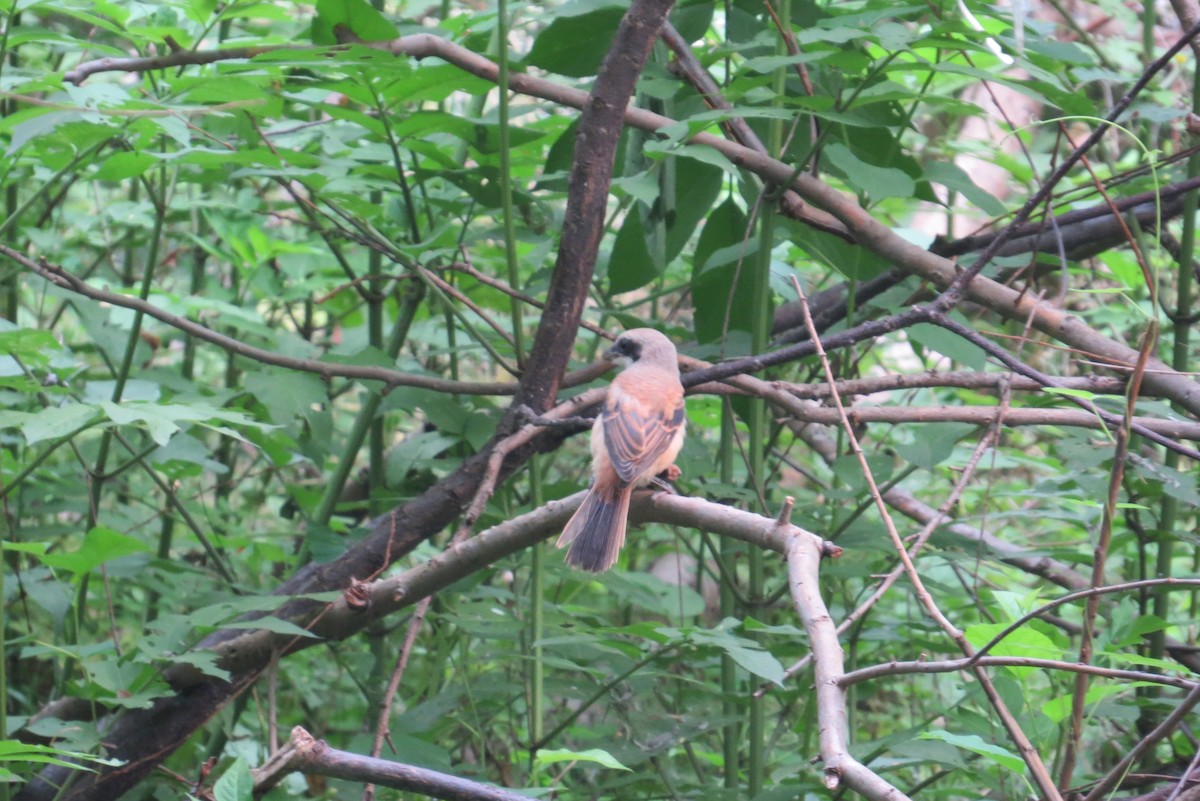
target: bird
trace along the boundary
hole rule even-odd
[[[604,356],[624,368],[611,382],[604,405],[592,427],[590,439],[593,478],[587,495],[558,538],[557,548],[569,547],[564,561],[569,565],[591,573],[604,572],[614,564],[625,539],[630,498],[634,489],[647,484],[664,471],[672,482],[680,473],[674,462],[682,446],[685,436],[683,391],[674,344],[663,334],[649,327],[626,330]]]

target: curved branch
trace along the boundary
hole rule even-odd
[[[253,772],[255,795],[265,792],[291,773],[300,772],[364,783],[376,784],[445,801],[528,801],[529,797],[516,792],[416,766],[362,755],[332,748],[324,740],[318,740],[301,727],[293,728],[289,742],[260,769]]]
[[[797,174],[792,166],[713,134],[698,133],[689,142],[710,147],[726,156],[734,165],[749,170],[770,183],[789,187],[814,207],[807,210],[810,225],[848,237],[902,269],[933,283],[939,290],[951,287],[960,271],[954,262],[904,240],[887,226],[875,220],[857,201],[809,174]],[[1111,365],[1132,364],[1137,361],[1137,350],[1103,336],[1081,320],[1034,297],[981,276],[974,276],[965,289],[965,297],[1011,320],[1031,323],[1033,328]],[[484,57],[432,34],[418,34],[364,46],[414,58],[439,57],[478,77],[495,83],[499,67]],[[247,58],[249,49],[201,53],[179,53],[145,59],[103,59],[83,65],[67,74],[67,79],[78,82],[95,73],[114,70],[128,71]],[[1149,391],[1173,400],[1200,417],[1200,384],[1156,359],[1149,360],[1145,384]],[[589,93],[517,72],[510,76],[510,89],[581,110],[588,106]],[[809,349],[786,349],[766,357],[753,357],[714,367],[699,380],[714,380],[739,373],[759,371],[773,364],[810,355],[816,351]],[[678,124],[673,119],[638,108],[625,109],[624,123],[653,132]]]
[[[1200,683],[1179,677],[1169,676],[1160,673],[1106,668],[1094,665],[1046,659],[1006,656],[972,658],[966,657],[952,660],[893,662],[875,665],[844,674],[839,681],[840,686],[847,687],[876,678],[909,674],[929,674],[953,672],[968,669],[975,665],[1015,667],[1031,667],[1080,673],[1125,681],[1134,681],[1154,683],[1186,690],[1195,689]]]
[[[818,572],[820,553],[803,537],[791,537],[788,542],[787,553],[789,584],[794,605],[808,635],[813,656],[820,751],[824,764],[825,784],[831,790],[843,784],[871,799],[908,799],[903,793],[850,755],[845,694],[840,682],[844,673],[844,657],[833,622],[819,591]]]

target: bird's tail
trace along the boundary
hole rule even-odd
[[[628,512],[631,492],[629,488],[599,488],[594,485],[579,508],[567,524],[557,543],[557,547],[570,546],[564,561],[576,568],[593,573],[603,572],[614,564],[625,539]]]

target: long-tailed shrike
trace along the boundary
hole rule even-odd
[[[682,446],[684,435],[684,403],[675,347],[667,337],[652,329],[643,328],[626,331],[605,355],[624,368],[611,383],[605,403],[594,424],[590,441],[593,463],[593,480],[588,494],[556,543],[559,548],[570,545],[565,562],[586,571],[600,573],[613,565],[624,542],[631,491],[650,482],[657,475],[665,470],[673,480],[679,473],[673,463]]]

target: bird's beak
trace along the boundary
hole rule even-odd
[[[602,354],[602,358],[606,360],[611,362],[617,360],[618,355],[614,347],[607,350]]]

